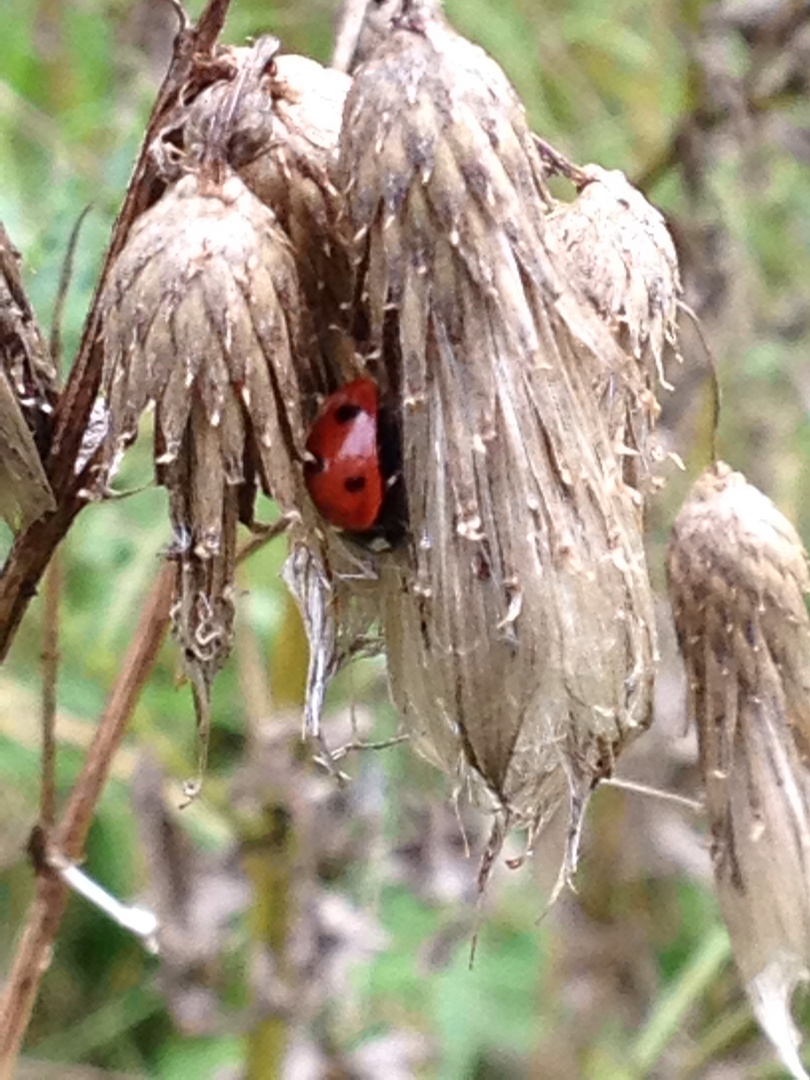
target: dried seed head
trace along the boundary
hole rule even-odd
[[[176,627],[198,695],[202,697],[231,642],[233,563],[237,517],[250,518],[255,480],[287,510],[301,502],[300,450],[303,442],[299,379],[306,373],[309,338],[300,302],[297,277],[290,248],[273,215],[234,174],[226,171],[220,184],[202,176],[187,175],[136,221],[123,252],[116,261],[102,301],[105,357],[102,387],[109,416],[105,462],[110,470],[125,446],[135,437],[141,413],[154,402],[157,479],[169,488],[179,579]]]
[[[790,1000],[797,982],[810,979],[810,622],[805,604],[809,581],[805,554],[796,531],[763,494],[722,463],[710,468],[698,481],[675,521],[668,556],[671,599],[689,683],[691,716],[697,721],[718,894],[737,962],[757,1017],[794,1077],[807,1077],[797,1054],[799,1038],[790,1018]]]
[[[19,254],[13,246],[4,228],[0,224],[0,514],[13,529],[24,527],[55,507],[53,496],[39,456],[47,447],[52,409],[55,399],[55,371],[45,342],[25,293],[19,269]]]
[[[617,346],[593,311],[566,282],[543,240],[548,203],[540,163],[519,102],[498,65],[423,8],[409,5],[391,34],[357,73],[347,101],[341,140],[341,171],[353,233],[362,307],[355,325],[368,330],[361,347],[380,359],[379,378],[399,406],[411,536],[405,548],[381,559],[386,643],[393,695],[421,750],[444,769],[477,782],[510,820],[541,826],[567,790],[572,800],[572,863],[582,808],[591,787],[608,772],[624,743],[648,723],[654,654],[652,603],[631,493],[624,485],[594,390],[607,364],[619,364]]]
[[[638,488],[641,478],[650,471],[650,432],[659,411],[654,393],[657,382],[668,388],[665,374],[666,360],[677,356],[677,302],[681,291],[675,248],[662,216],[627,180],[623,173],[591,165],[576,170],[579,193],[573,203],[559,205],[547,218],[546,241],[565,269],[568,280],[578,287],[608,325],[627,360],[618,376],[623,393],[616,393],[616,372],[605,371],[600,389],[611,435],[620,453],[627,455],[625,477]]]
[[[351,277],[341,235],[341,202],[335,182],[338,138],[344,101],[352,80],[303,56],[267,54],[275,39],[261,39],[253,48],[233,50],[239,92],[228,121],[227,160],[254,193],[273,210],[291,242],[305,299],[313,315],[324,354],[336,363],[345,338],[339,331],[351,293]],[[220,81],[196,98],[185,124],[185,137],[191,156],[203,154],[211,119],[224,97],[233,97],[233,83]]]

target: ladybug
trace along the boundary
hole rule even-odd
[[[386,481],[382,471],[378,438],[379,392],[376,383],[368,378],[358,378],[339,389],[325,400],[311,428],[306,441],[307,459],[304,466],[306,483],[311,498],[322,515],[335,526],[356,533],[367,533],[373,530],[380,517],[386,493]]]

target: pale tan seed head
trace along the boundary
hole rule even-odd
[[[796,1050],[799,1038],[790,1016],[790,1000],[796,984],[810,977],[810,625],[805,602],[809,581],[806,555],[795,529],[763,494],[721,462],[701,476],[675,521],[668,554],[670,593],[689,684],[689,710],[698,727],[716,884],[737,963],[758,1018],[794,1077],[806,1077]]]
[[[476,788],[511,821],[541,826],[566,793],[571,799],[573,834],[591,786],[610,771],[622,746],[648,723],[655,650],[651,597],[631,491],[624,485],[596,390],[606,370],[620,370],[624,357],[595,311],[567,281],[565,263],[547,248],[545,217],[552,205],[521,104],[498,66],[428,10],[412,5],[356,75],[347,99],[341,141],[341,175],[353,234],[361,344],[400,413],[410,532],[407,545],[379,561],[384,591],[384,624],[392,692],[420,750],[447,771]]]

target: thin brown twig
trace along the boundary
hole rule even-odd
[[[80,861],[98,800],[105,784],[116,752],[169,625],[176,567],[167,560],[149,595],[137,630],[123,663],[80,774],[58,825],[52,833],[52,848],[71,862]],[[47,969],[49,953],[58,931],[68,896],[67,886],[43,865],[37,879],[37,890],[0,1003],[0,1080],[11,1080],[42,976]],[[284,516],[244,544],[236,559],[239,563],[272,539],[282,534],[291,521]]]
[[[67,251],[63,260],[52,318],[52,322],[49,340],[49,349],[52,361],[58,373],[61,369],[62,353],[62,345],[61,332],[63,314],[75,262],[75,255],[82,226],[92,206],[88,205],[81,211],[72,228],[68,241]]]
[[[56,744],[55,729],[57,702],[57,685],[59,658],[59,614],[62,580],[60,555],[57,550],[49,566],[45,581],[42,645],[42,744],[40,810],[40,825],[47,831],[54,825],[56,814]]]
[[[113,758],[168,627],[174,568],[167,564],[154,584],[81,771],[62,816],[53,834],[53,846],[72,862],[80,859],[99,798],[109,773]],[[60,879],[41,867],[35,895],[0,1003],[0,1080],[11,1080],[42,977],[48,967],[49,957],[67,901],[68,889]]]
[[[28,604],[56,548],[85,502],[86,470],[77,473],[75,464],[100,379],[102,359],[100,344],[100,297],[112,263],[123,247],[132,224],[154,195],[150,145],[201,55],[210,54],[222,28],[231,0],[210,0],[194,29],[183,25],[176,38],[172,60],[158,96],[94,294],[76,360],[56,411],[54,438],[47,470],[57,501],[57,510],[38,520],[16,538],[0,579],[0,661],[4,658]],[[53,846],[71,861],[80,859],[96,806],[129,719],[168,626],[175,567],[166,564],[154,586],[80,774],[53,836]],[[40,859],[35,895],[0,1002],[0,1080],[12,1080],[38,991],[67,902],[68,889]],[[46,797],[45,814],[54,812]]]

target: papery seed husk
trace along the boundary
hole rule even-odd
[[[697,724],[717,890],[736,960],[759,1021],[794,1077],[807,1077],[798,1056],[799,1035],[790,1018],[790,1000],[797,983],[810,977],[810,626],[805,601],[809,583],[806,555],[795,529],[761,492],[721,462],[701,476],[675,521],[668,554],[670,594],[689,684],[689,712]]]
[[[574,202],[559,204],[547,218],[546,241],[565,269],[566,277],[582,292],[611,330],[627,360],[618,383],[624,393],[616,393],[615,372],[604,371],[598,388],[616,450],[625,456],[625,478],[638,488],[651,472],[651,431],[659,411],[655,395],[657,385],[668,387],[666,372],[677,357],[677,305],[681,290],[675,246],[661,214],[632,186],[622,172],[589,165],[577,170],[578,194]]]
[[[543,223],[550,204],[522,107],[497,64],[420,5],[409,4],[389,38],[357,72],[346,105],[341,140],[341,171],[353,233],[369,355],[383,355],[380,380],[399,403],[411,542],[380,562],[385,594],[385,633],[392,693],[420,750],[449,772],[480,783],[512,822],[544,823],[566,790],[571,794],[575,832],[588,789],[610,770],[623,744],[649,722],[655,649],[651,597],[635,512],[593,390],[605,368],[623,366],[615,342],[546,248]]]

